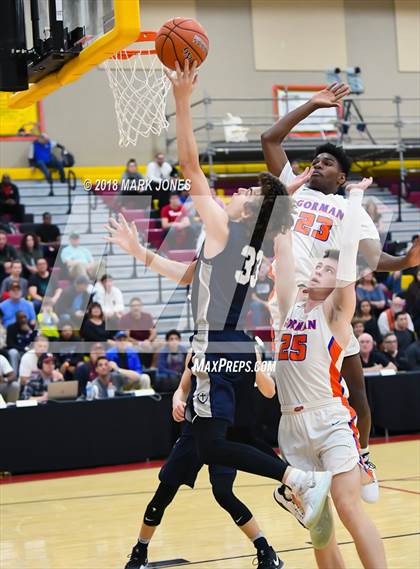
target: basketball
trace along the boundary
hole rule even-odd
[[[183,67],[185,59],[189,60],[191,65],[195,60],[199,67],[206,58],[208,53],[209,43],[207,35],[203,27],[195,19],[178,17],[167,21],[162,26],[157,33],[155,41],[156,51],[161,62],[167,67],[174,70],[176,60]]]

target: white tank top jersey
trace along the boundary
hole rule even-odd
[[[347,386],[340,373],[344,352],[335,339],[328,325],[322,304],[318,305],[309,312],[305,313],[305,301],[294,304],[289,311],[283,327],[280,332],[276,355],[276,380],[279,399],[282,405],[292,406],[312,402],[318,402],[338,397],[342,400],[348,397]]]
[[[341,233],[342,223],[348,207],[348,202],[343,196],[331,194],[326,195],[319,191],[311,189],[304,184],[293,196],[295,205],[294,221],[292,231],[293,250],[295,261],[296,282],[298,286],[306,286],[316,262],[323,257],[328,249],[341,249],[342,242]],[[372,220],[364,208],[362,208],[360,235],[360,240],[367,239],[380,240],[378,231]],[[280,325],[276,295],[274,288],[269,300],[269,304],[274,330],[278,330]],[[279,177],[280,181],[286,186],[290,185],[296,176],[292,172],[291,166],[288,161]],[[274,267],[272,267],[271,273],[272,279],[274,274]]]

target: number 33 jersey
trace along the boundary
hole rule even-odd
[[[289,311],[284,324],[278,335],[279,340],[276,344],[276,381],[280,404],[291,406],[306,403],[320,402],[335,397],[343,398],[348,396],[347,387],[340,373],[344,352],[333,336],[324,313],[323,305],[319,304],[309,312],[305,312],[305,302],[297,302]]]
[[[243,223],[229,221],[229,239],[223,251],[211,259],[206,259],[204,255],[204,244],[198,258],[192,285],[191,299],[195,330],[244,330],[246,317],[248,311],[252,293],[256,283],[259,268],[263,260],[263,252],[258,239],[252,240]]]

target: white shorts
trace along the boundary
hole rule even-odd
[[[358,431],[355,425],[356,416],[353,410],[344,406],[339,397],[335,399],[289,407],[282,405],[282,414],[279,427],[279,445],[283,458],[292,466],[308,471],[314,470],[321,471],[329,470],[334,475],[352,470],[361,460],[359,453]]]
[[[360,347],[357,339],[354,334],[352,329],[350,339],[344,352],[344,357],[352,356],[360,353]]]

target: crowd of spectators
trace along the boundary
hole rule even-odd
[[[144,309],[140,295],[125,298],[110,274],[100,274],[101,268],[76,231],[71,232],[68,244],[62,247],[59,227],[53,221],[50,213],[44,212],[41,222],[10,244],[7,231],[0,229],[0,394],[8,402],[24,399],[48,400],[48,384],[59,381],[77,381],[78,396],[90,399],[111,397],[128,390],[153,388],[160,392],[176,390],[187,355],[179,330],[170,330],[163,339],[158,337],[153,317]],[[353,322],[354,332],[359,341],[362,365],[366,372],[420,370],[420,269],[411,271],[412,282],[407,286],[406,274],[396,272],[382,277],[367,270],[363,271],[356,287],[357,308]],[[203,238],[192,201],[187,192],[162,192],[167,200],[159,198],[161,228],[167,235],[169,249],[198,248]],[[269,259],[264,259],[258,272],[247,323],[250,332],[270,326],[268,301],[273,289]],[[19,206],[19,191],[5,175],[0,188],[0,203],[10,206],[7,211],[12,222],[20,223],[22,212]],[[178,174],[159,152],[148,166],[146,175],[155,185]],[[133,158],[128,164],[122,179],[138,181],[143,179]],[[43,170],[58,164],[43,160],[39,157],[34,164]],[[51,141],[41,137],[34,146],[34,151],[40,145],[52,149]],[[369,210],[376,223],[380,224],[380,216],[374,203]],[[223,202],[213,193],[214,199],[224,208]]]

